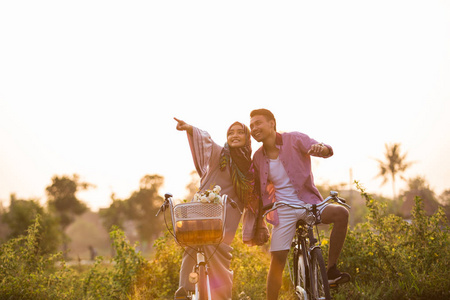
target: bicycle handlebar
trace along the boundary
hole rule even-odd
[[[165,197],[165,199],[163,203],[159,209],[156,215],[157,216],[159,215],[161,211],[165,211],[165,210],[169,204],[169,201],[170,203],[172,196],[173,198],[173,195],[169,193],[166,193],[164,197]]]
[[[263,218],[269,213],[277,209],[282,206],[288,206],[295,209],[301,209],[312,210],[313,207],[319,208],[329,202],[334,201],[341,205],[342,205],[348,208],[348,209],[352,209],[351,208],[347,203],[346,205],[346,200],[340,197],[338,197],[338,192],[334,191],[331,191],[329,196],[322,202],[318,204],[305,204],[307,205],[293,204],[287,203],[283,201],[275,202],[263,207],[264,214],[262,216]]]

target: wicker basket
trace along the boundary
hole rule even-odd
[[[175,230],[174,230],[176,239],[180,244],[191,245],[217,244],[221,242],[223,236],[224,210],[223,205],[214,203],[189,202],[176,205],[173,209],[174,224]]]

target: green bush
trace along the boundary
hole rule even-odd
[[[366,222],[358,224],[354,229],[349,231],[344,248],[339,260],[339,268],[351,273],[353,279],[350,284],[342,286],[334,295],[336,299],[450,299],[450,294],[450,250],[449,227],[444,212],[440,210],[432,216],[426,216],[421,199],[416,197],[412,215],[412,219],[408,221],[394,215],[386,213],[386,205],[374,199],[359,186],[361,192],[365,199],[369,211]]]
[[[232,244],[233,250],[232,255],[231,268],[233,271],[233,299],[265,299],[266,279],[270,262],[270,257],[265,247],[249,247],[242,242],[241,235],[242,226],[241,225]]]
[[[421,199],[416,197],[411,220],[407,221],[388,212],[385,201],[377,201],[359,187],[365,199],[368,212],[365,221],[359,224],[349,231],[339,262],[339,268],[352,274],[352,281],[332,291],[333,299],[450,299],[450,244],[448,223],[442,210],[431,216],[426,216]],[[53,254],[46,254],[39,244],[39,217],[24,236],[15,238],[0,246],[0,299],[103,299],[171,299],[178,285],[179,268],[183,249],[176,244],[172,236],[167,232],[154,242],[154,255],[147,261],[126,239],[124,233],[115,227],[110,234],[116,254],[111,261],[105,261],[103,257],[98,257],[92,266],[80,266],[70,267],[65,263],[61,253]],[[233,256],[231,267],[234,273],[233,299],[242,300],[257,300],[265,298],[266,278],[270,261],[267,245],[262,247],[248,247],[241,242],[241,226],[233,243]],[[294,299],[288,272],[285,272],[283,284],[279,299],[286,300]],[[321,241],[325,258],[329,248],[329,229],[321,233]]]
[[[42,250],[39,246],[39,216],[33,225],[28,228],[28,234],[11,240],[0,247],[0,299],[67,299],[69,294],[73,294],[72,278],[77,277],[67,269],[64,263],[60,263],[60,267],[55,267],[55,264],[63,259],[61,253],[57,254],[47,255],[42,254]]]
[[[146,272],[144,276],[141,280],[140,293],[143,299],[171,299],[178,287],[178,281],[183,249],[177,245],[173,237],[166,231],[164,235],[155,241],[154,245],[155,251],[154,257],[149,263],[148,267],[151,272]]]
[[[116,253],[111,263],[104,262],[102,257],[97,258],[95,264],[86,271],[79,272],[76,268],[67,267],[61,253],[49,255],[43,255],[38,242],[39,217],[28,230],[28,234],[9,241],[0,247],[0,299],[93,299],[136,299],[136,287],[147,270],[147,263],[141,255],[126,240],[122,231],[115,229],[110,233]]]
[[[136,251],[135,246],[130,245],[126,239],[124,233],[114,226],[110,234],[116,254],[113,259],[112,266],[108,267],[104,266],[102,257],[97,257],[94,266],[88,272],[83,282],[84,299],[127,299],[134,296],[136,292],[136,286],[138,286],[139,278],[143,276],[147,263],[140,253]]]

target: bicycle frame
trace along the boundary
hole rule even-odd
[[[198,274],[198,279],[195,285],[195,293],[191,295],[191,300],[211,299],[211,293],[209,281],[209,276],[207,270],[208,267],[206,259],[205,254],[200,248],[197,254],[197,263],[195,267],[197,271],[190,274]],[[206,280],[199,280],[203,278]]]

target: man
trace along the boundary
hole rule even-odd
[[[263,144],[254,154],[253,159],[256,175],[259,180],[261,197],[264,206],[276,201],[282,200],[290,203],[299,204],[305,203],[314,204],[321,203],[323,199],[314,183],[311,167],[311,156],[327,158],[333,155],[333,150],[331,146],[320,143],[299,132],[290,132],[281,134],[276,132],[276,121],[274,115],[268,109],[260,109],[251,111],[250,118],[250,126],[252,137]],[[280,208],[268,215],[267,221],[274,225],[272,234],[271,249],[271,262],[267,279],[267,300],[277,299],[282,280],[282,275],[292,239],[295,233],[296,220],[303,216],[297,216],[298,212],[286,206]],[[321,207],[321,219],[324,224],[334,224],[330,239],[330,245],[328,263],[328,277],[330,283],[343,283],[350,280],[349,274],[340,272],[336,267],[337,260],[341,251],[346,237],[348,221],[348,210],[341,206],[330,204]]]

